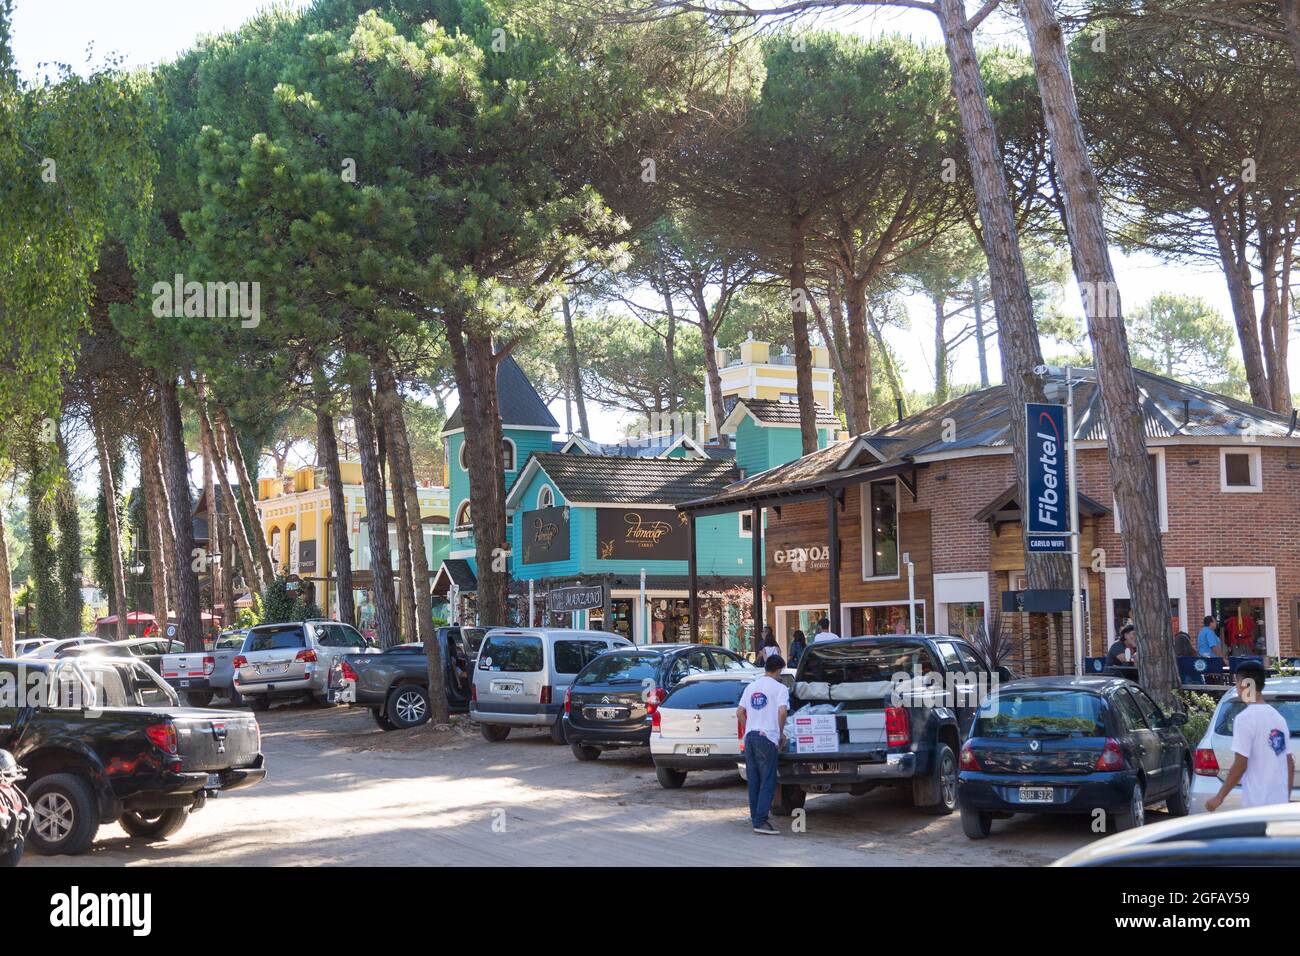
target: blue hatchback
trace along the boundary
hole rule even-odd
[[[1093,814],[1100,809],[1117,830],[1143,825],[1146,805],[1165,801],[1170,815],[1181,816],[1188,812],[1192,763],[1189,748],[1178,726],[1187,720],[1185,713],[1165,714],[1142,688],[1128,679],[1087,676],[1022,679],[1001,686],[983,702],[960,756],[958,791],[963,831],[974,840],[989,836],[993,819],[1020,813]]]

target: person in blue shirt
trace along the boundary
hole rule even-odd
[[[1203,626],[1197,634],[1197,650],[1199,655],[1206,658],[1217,657],[1226,661],[1226,655],[1219,637],[1215,629],[1216,619],[1211,615],[1206,615],[1203,621]]]

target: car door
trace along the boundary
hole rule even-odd
[[[1148,725],[1155,734],[1160,751],[1160,763],[1162,782],[1162,793],[1171,793],[1180,785],[1184,751],[1187,745],[1181,731],[1171,723],[1166,715],[1144,690],[1138,687],[1133,687],[1128,689],[1133,696]]]
[[[952,709],[956,718],[961,736],[966,737],[973,722],[978,703],[976,692],[966,682],[967,670],[955,644],[950,641],[935,641],[944,672],[944,703]]]
[[[967,717],[961,722],[961,730],[963,738],[969,735],[977,710],[983,699],[992,689],[992,677],[991,672],[978,653],[972,647],[960,642],[952,642],[962,661],[968,681],[964,686],[959,686],[958,691],[963,694],[966,701]]]
[[[1111,701],[1120,719],[1120,725],[1136,762],[1142,768],[1146,781],[1146,797],[1149,802],[1165,790],[1165,779],[1161,764],[1161,746],[1157,734],[1148,724],[1136,701],[1126,687],[1119,687],[1112,696]]]

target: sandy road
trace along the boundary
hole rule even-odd
[[[745,790],[738,777],[727,773],[694,774],[680,791],[660,789],[647,751],[628,751],[583,764],[545,735],[517,732],[502,744],[488,744],[471,728],[438,734],[428,728],[384,735],[364,711],[293,706],[261,715],[270,775],[257,787],[212,801],[169,841],[149,844],[128,836],[117,825],[104,826],[91,853],[79,858],[26,857],[23,866],[92,865],[610,865],[1042,865],[1095,838],[1083,819],[1017,818],[996,824],[992,839],[973,843],[962,834],[958,816],[934,817],[918,813],[898,795],[883,791],[863,797],[823,795],[808,798],[806,832],[763,838],[748,829]]]

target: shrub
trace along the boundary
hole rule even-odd
[[[1214,712],[1217,707],[1217,700],[1212,695],[1189,691],[1179,691],[1177,695],[1188,715],[1188,722],[1180,728],[1190,748],[1196,749],[1209,728]]]

